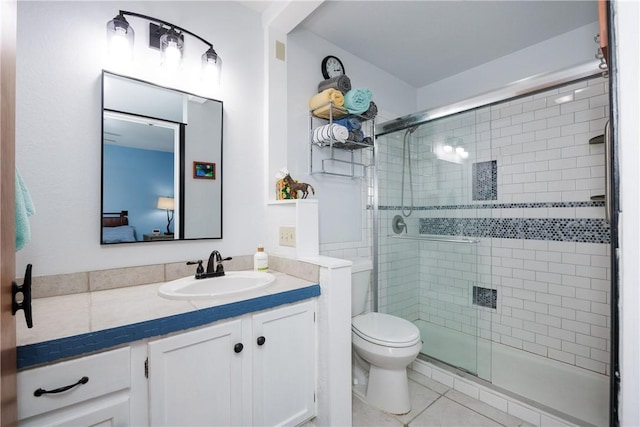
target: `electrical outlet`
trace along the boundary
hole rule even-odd
[[[285,246],[296,247],[296,228],[293,226],[281,226],[279,229],[279,243],[281,246]]]

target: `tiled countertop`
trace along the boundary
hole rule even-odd
[[[275,271],[270,271],[276,278],[275,283],[263,290],[211,300],[170,300],[158,296],[158,288],[165,282],[107,290],[35,299],[32,303],[34,328],[28,329],[23,319],[17,318],[18,369],[44,363],[50,363],[60,359],[72,357],[147,338],[207,324],[212,322],[314,297],[320,294],[320,285]]]

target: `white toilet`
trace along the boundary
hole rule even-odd
[[[372,267],[371,259],[353,259],[352,274],[352,341],[354,353],[353,375],[354,381],[354,391],[362,397],[369,405],[393,414],[406,414],[411,409],[406,368],[417,356],[422,346],[419,329],[407,320],[387,314],[372,312],[364,314]]]

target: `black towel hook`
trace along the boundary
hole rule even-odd
[[[32,264],[27,264],[23,285],[19,286],[15,281],[12,281],[12,313],[15,317],[16,312],[21,309],[24,311],[26,323],[29,329],[33,327],[31,300],[32,300],[31,292],[32,276]],[[22,297],[21,301],[16,300],[19,293],[21,293]]]

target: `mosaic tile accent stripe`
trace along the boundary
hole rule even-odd
[[[604,207],[604,201],[584,201],[582,202],[548,202],[526,203],[504,203],[486,204],[452,205],[420,206],[414,208],[414,210],[453,210],[476,209],[503,209],[526,208],[564,208],[587,207]],[[377,207],[380,210],[402,210],[401,206],[382,205]],[[369,205],[367,209],[373,209],[373,206]]]
[[[479,237],[540,240],[571,242],[604,243],[610,243],[610,228],[608,223],[601,219],[568,219],[546,218],[420,218],[420,234]]]

